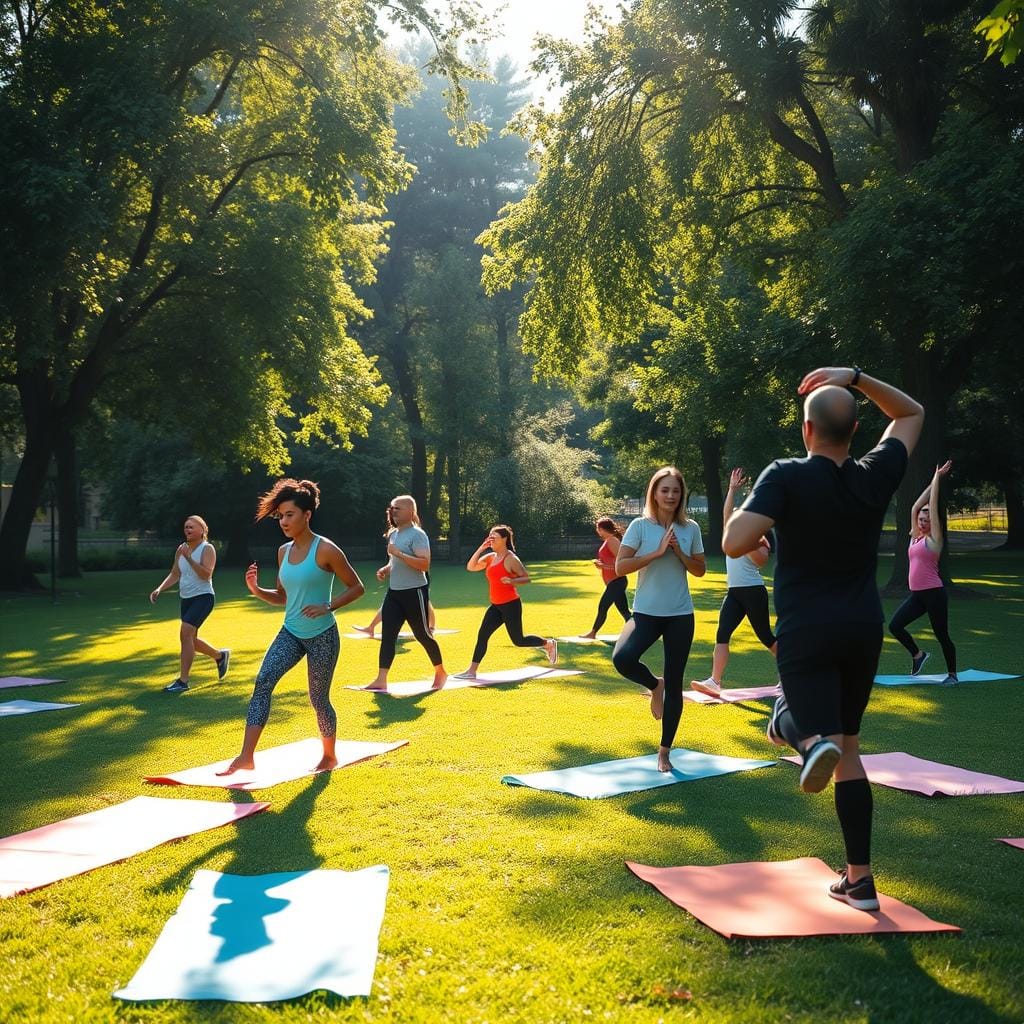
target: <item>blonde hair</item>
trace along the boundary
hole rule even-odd
[[[417,503],[414,497],[405,493],[404,495],[399,495],[392,499],[391,504],[401,501],[411,504],[413,513],[412,520],[417,527],[421,527],[421,521],[419,516]],[[387,537],[398,528],[392,522],[390,508],[387,513],[388,523],[388,528],[383,536]]]
[[[657,521],[657,507],[654,496],[658,485],[663,479],[670,476],[677,480],[681,489],[680,501],[676,512],[675,521],[683,526],[689,521],[687,515],[687,506],[688,492],[686,483],[681,472],[675,466],[664,466],[655,472],[649,483],[646,495],[645,506],[645,517]]]
[[[201,527],[203,540],[208,540],[209,532],[209,528],[205,520],[201,516],[193,514],[186,517],[186,521],[191,520],[196,522]]]

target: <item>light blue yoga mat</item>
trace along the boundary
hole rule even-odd
[[[755,760],[708,754],[685,749],[673,749],[670,755],[673,771],[666,774],[657,770],[657,754],[610,761],[577,767],[519,775],[507,775],[502,778],[503,783],[592,799],[598,799],[736,772],[772,766],[776,761]]]
[[[14,700],[0,703],[0,718],[18,716],[36,712],[77,707],[79,704],[50,703],[27,700]]]
[[[936,674],[924,674],[916,676],[908,675],[877,675],[874,683],[887,686],[914,685],[941,685],[947,674],[944,672]],[[958,672],[959,683],[966,683],[1019,678],[1019,674],[1008,674],[969,669]]]
[[[127,986],[113,994],[118,998],[134,1001],[171,999],[267,1002],[294,998],[316,990],[328,990],[343,996],[370,995],[389,879],[388,867],[379,865],[357,871],[328,870],[243,876],[199,869],[175,914],[167,922],[146,959]]]

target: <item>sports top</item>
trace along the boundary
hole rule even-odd
[[[942,579],[938,571],[939,552],[933,551],[928,545],[926,537],[923,536],[910,543],[908,551],[909,565],[909,588],[912,592],[940,588],[944,586]]]
[[[764,582],[759,568],[747,554],[737,559],[726,555],[727,584],[728,588],[763,586]]]
[[[639,571],[632,611],[648,615],[665,617],[693,614],[694,608],[688,585],[688,573],[676,554],[670,549]],[[660,524],[640,516],[631,522],[622,539],[622,545],[634,550],[637,557],[652,554],[658,547],[666,531]],[[704,553],[700,527],[690,519],[686,524],[673,523],[671,527],[674,531],[681,551],[688,556]]]
[[[619,577],[615,570],[616,555],[611,550],[609,543],[606,539],[600,547],[597,553],[597,560],[602,563],[601,569],[601,573],[603,580],[606,584]]]
[[[301,639],[312,639],[336,625],[333,612],[314,618],[305,617],[301,610],[308,605],[324,605],[331,600],[334,578],[334,573],[320,568],[316,562],[316,554],[321,538],[315,534],[305,557],[300,563],[293,564],[288,561],[294,542],[288,542],[285,546],[279,569],[279,580],[286,593],[284,627],[293,635]]]
[[[490,603],[496,605],[504,604],[519,599],[518,591],[514,585],[502,582],[502,577],[509,576],[509,572],[504,565],[505,557],[499,557],[495,552],[489,560],[485,570],[485,574],[488,582]]]
[[[178,556],[177,563],[180,575],[179,582],[179,596],[183,600],[205,594],[214,595],[212,577],[208,579],[202,579],[184,556]],[[192,553],[192,562],[200,563],[203,551],[208,546],[213,546],[205,540],[199,543]]]
[[[400,529],[393,530],[387,539],[406,555],[417,557],[427,557],[430,553],[430,544],[427,533],[413,523]],[[389,559],[390,570],[389,581],[389,590],[407,590],[425,586],[428,582],[425,572],[413,569],[396,555],[391,555]]]

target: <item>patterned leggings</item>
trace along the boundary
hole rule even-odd
[[[306,656],[307,660],[309,700],[316,714],[319,731],[324,738],[335,737],[337,717],[329,696],[333,675],[340,652],[340,640],[337,625],[335,624],[312,639],[298,638],[282,627],[266,653],[257,676],[246,720],[247,726],[265,726],[268,720],[272,693],[280,679]]]

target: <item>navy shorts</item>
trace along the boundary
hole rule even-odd
[[[180,617],[182,622],[192,625],[197,630],[203,624],[214,608],[215,598],[213,594],[201,594],[190,598],[182,598],[180,604]]]

